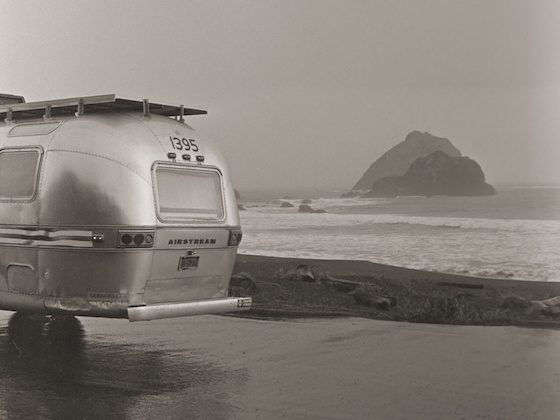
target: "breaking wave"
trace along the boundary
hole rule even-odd
[[[298,257],[332,259],[360,259],[417,269],[475,276],[529,280],[560,281],[560,258],[555,250],[560,249],[560,220],[502,219],[412,216],[397,214],[378,214],[332,213],[333,209],[341,206],[332,206],[327,214],[314,214],[298,213],[297,208],[279,209],[276,202],[262,207],[251,207],[241,214],[244,238],[240,248],[241,253],[287,257]],[[312,203],[318,208],[326,208],[317,200]],[[345,206],[353,199],[347,199]],[[332,200],[340,204],[341,200]]]

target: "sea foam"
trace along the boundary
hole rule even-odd
[[[241,214],[244,237],[239,253],[293,257],[364,260],[418,269],[468,275],[529,280],[560,281],[560,259],[554,250],[560,249],[560,220],[500,219],[453,217],[436,217],[393,214],[366,214],[344,213],[345,209],[376,205],[353,199],[314,200],[313,206],[317,208],[327,208],[330,213],[322,214],[297,213],[297,207],[289,209],[280,209],[274,201],[262,207],[252,207]]]

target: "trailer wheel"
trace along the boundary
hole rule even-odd
[[[8,323],[8,337],[12,345],[19,351],[24,348],[39,348],[42,341],[44,328],[48,320],[48,316],[41,314],[22,312],[18,311],[11,316]]]
[[[52,315],[46,326],[46,338],[49,344],[50,345],[56,347],[73,348],[82,347],[84,343],[84,331],[82,323],[73,315]]]

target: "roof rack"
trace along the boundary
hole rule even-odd
[[[77,116],[85,114],[107,112],[142,112],[144,116],[148,116],[152,114],[167,116],[173,116],[182,121],[185,115],[200,115],[207,114],[207,111],[198,109],[186,108],[182,105],[176,106],[154,103],[152,103],[147,99],[140,101],[118,98],[113,94],[101,95],[60,99],[36,102],[0,104],[0,120],[11,122],[16,119],[41,118],[39,117],[50,118],[56,116],[77,114]]]
[[[7,94],[0,93],[0,104],[6,104],[21,103],[25,102],[25,100],[23,96]]]

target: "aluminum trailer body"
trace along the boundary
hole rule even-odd
[[[228,288],[241,234],[236,198],[224,159],[212,142],[200,138],[192,128],[184,123],[184,116],[206,113],[199,110],[116,98],[113,94],[30,103],[0,104],[0,292],[0,309],[43,313],[126,318],[132,321],[198,314],[226,312],[248,309],[252,298],[228,298]]]

